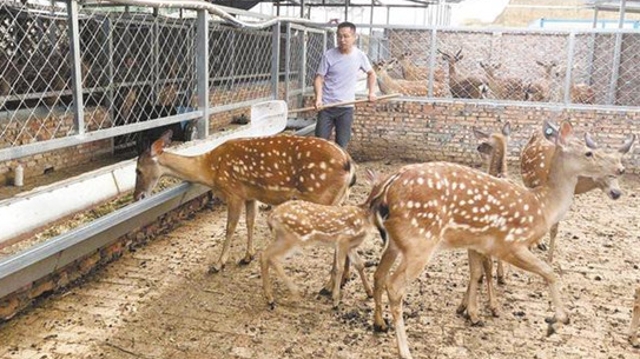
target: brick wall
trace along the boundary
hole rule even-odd
[[[481,160],[475,149],[477,144],[472,132],[472,125],[487,131],[499,130],[506,121],[510,122],[512,130],[508,158],[509,162],[518,162],[520,152],[532,133],[542,128],[542,120],[547,119],[557,122],[569,118],[578,132],[589,131],[599,145],[617,148],[623,144],[625,138],[632,133],[640,136],[640,112],[629,112],[614,110],[580,109],[555,109],[540,107],[496,106],[489,104],[472,104],[459,101],[445,101],[431,102],[398,100],[362,105],[357,107],[349,151],[356,160],[399,159],[418,161],[446,160],[471,165],[478,165]],[[630,172],[640,173],[640,146],[637,139],[635,146],[625,159],[625,164]]]

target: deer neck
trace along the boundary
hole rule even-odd
[[[451,62],[448,62],[449,74],[450,78],[458,76],[457,75],[455,65],[456,64],[450,61]]]
[[[554,154],[550,166],[547,183],[533,190],[540,198],[543,205],[543,213],[549,225],[557,224],[563,218],[570,208],[573,201],[574,194],[574,190],[578,180],[577,174],[572,174],[564,168],[559,148]]]
[[[213,176],[210,173],[211,166],[205,166],[206,160],[206,155],[190,156],[184,156],[177,154],[168,152],[164,152],[158,156],[158,163],[164,170],[164,174],[184,180],[209,186],[213,185],[210,180]]]
[[[488,173],[491,175],[502,178],[507,178],[507,168],[505,148],[507,144],[501,143],[494,147],[488,168]]]

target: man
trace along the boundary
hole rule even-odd
[[[366,55],[354,45],[356,38],[356,26],[349,22],[343,22],[338,25],[337,36],[337,47],[327,50],[324,54],[314,80],[315,104],[316,109],[328,105],[339,102],[354,101],[358,74],[359,69],[367,74],[368,101],[372,102],[376,100],[375,90],[376,76]],[[322,110],[318,113],[315,135],[322,138],[329,139],[334,128],[336,129],[336,141],[339,146],[346,149],[351,136],[351,129],[354,113],[354,105],[348,105],[341,107],[333,107]]]

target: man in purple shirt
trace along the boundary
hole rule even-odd
[[[366,55],[354,45],[356,38],[356,26],[349,22],[343,22],[338,25],[337,36],[337,47],[327,50],[323,56],[314,81],[315,104],[316,108],[340,102],[354,101],[358,74],[360,70],[367,74],[368,99],[371,103],[376,100],[375,90],[376,76]],[[354,105],[347,105],[342,107],[332,107],[320,111],[318,115],[315,133],[317,137],[329,139],[335,126],[336,132],[336,141],[339,146],[346,149],[350,139],[354,112]]]

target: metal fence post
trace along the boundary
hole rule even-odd
[[[197,78],[198,108],[203,114],[202,118],[197,123],[197,131],[199,139],[203,139],[209,136],[209,110],[210,106],[209,101],[209,13],[205,10],[198,10],[197,15],[197,47],[196,58]]]
[[[619,70],[621,58],[621,52],[622,38],[623,34],[619,31],[622,31],[619,29],[615,36],[616,36],[615,41],[613,58],[612,63],[612,69],[611,78],[608,91],[607,92],[607,105],[613,105],[616,99],[616,92],[617,84],[619,76]]]
[[[81,58],[80,54],[79,15],[78,2],[75,0],[67,0],[67,9],[69,21],[68,32],[70,43],[70,50],[72,74],[72,85],[74,108],[74,124],[79,135],[85,134],[84,107],[82,83]]]
[[[309,44],[308,37],[309,39],[309,35],[306,29],[303,31],[303,37],[302,44],[303,42],[301,59],[300,74],[300,79],[302,91],[301,92],[301,102],[303,102],[306,88],[307,87],[306,83],[307,65],[307,47]]]
[[[434,92],[433,88],[434,80],[434,74],[437,52],[436,54],[437,46],[437,32],[435,26],[431,32],[431,44],[429,58],[429,63],[428,86],[428,97],[434,97]]]
[[[274,100],[278,99],[279,72],[280,52],[280,20],[273,26],[272,41],[272,67],[271,72],[272,92],[272,96]]]
[[[563,102],[565,105],[571,103],[571,96],[572,77],[574,57],[575,47],[575,41],[576,39],[574,31],[569,34],[569,39],[567,54],[566,71],[563,88],[564,89],[563,98]]]
[[[159,104],[159,94],[162,87],[159,83],[160,78],[159,55],[160,52],[159,47],[159,31],[160,33],[159,27],[157,23],[157,13],[156,15],[157,8],[154,8],[154,22],[151,28],[153,40],[152,58],[152,76],[153,80],[152,91],[153,91],[152,98],[155,104]]]
[[[291,23],[287,21],[286,26],[286,36],[285,67],[285,86],[284,101],[289,102],[290,81],[291,81],[290,75],[291,75],[290,67],[291,63],[291,55],[290,57],[291,49]]]

